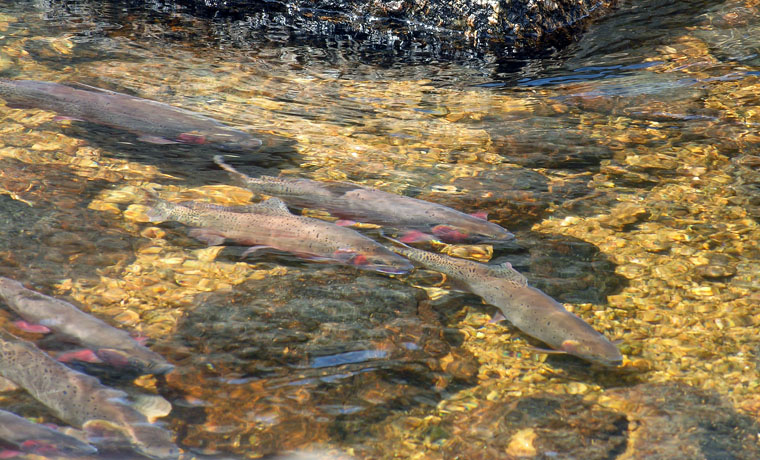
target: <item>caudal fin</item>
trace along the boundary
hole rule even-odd
[[[147,208],[146,215],[149,218],[150,222],[160,222],[170,220],[171,211],[173,204],[160,198],[153,190],[143,189],[146,195],[146,197],[143,203]]]
[[[244,174],[238,171],[233,167],[225,162],[222,155],[215,155],[213,159],[218,166],[226,171],[232,175],[240,179],[246,179],[249,177]]]

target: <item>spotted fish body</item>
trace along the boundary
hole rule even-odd
[[[406,273],[413,268],[409,262],[373,240],[353,230],[316,219],[291,214],[281,200],[273,198],[256,205],[247,206],[244,213],[238,209],[197,202],[173,203],[153,197],[148,214],[151,221],[176,221],[196,228],[190,234],[211,244],[220,244],[227,239],[243,245],[270,247],[308,258],[320,260],[330,260],[365,269],[394,274]]]
[[[95,453],[97,449],[73,437],[64,434],[56,430],[40,424],[33,423],[24,418],[0,409],[0,440],[13,446],[21,451],[46,455],[82,456]]]
[[[466,285],[471,292],[479,296],[486,302],[499,308],[502,313],[512,324],[523,332],[547,344],[552,348],[581,358],[591,362],[613,367],[621,364],[622,356],[616,346],[579,317],[569,312],[559,303],[538,289],[528,285],[525,277],[511,267],[509,263],[496,266],[450,257],[405,246],[392,248],[398,253],[430,269],[438,271]]]
[[[31,343],[0,329],[0,376],[13,382],[51,410],[56,417],[78,428],[87,429],[87,425],[96,422],[107,423],[117,428],[126,438],[135,450],[151,458],[164,459],[177,458],[179,453],[177,448],[170,440],[169,433],[158,426],[149,423],[146,417],[128,405],[125,393],[104,386],[95,378],[73,370],[51,358]]]
[[[146,142],[161,143],[211,144],[225,150],[242,151],[258,148],[261,144],[260,140],[247,133],[223,124],[211,118],[166,104],[120,93],[83,85],[83,89],[51,82],[27,80],[10,80],[0,79],[0,98],[4,99],[9,106],[25,108],[37,108],[55,112],[60,115],[125,130],[138,135]]]
[[[337,182],[322,182],[305,179],[287,179],[265,176],[255,178],[244,175],[225,163],[219,155],[214,159],[219,166],[228,171],[237,182],[254,192],[277,197],[293,206],[325,210],[338,217],[385,226],[407,231],[417,231],[428,234],[433,234],[445,241],[451,242],[468,241],[500,241],[512,239],[514,235],[500,226],[481,218],[466,214],[446,206],[354,184]]]
[[[139,372],[157,374],[162,374],[171,371],[174,367],[162,357],[136,341],[125,331],[113,327],[99,319],[83,312],[70,303],[27,289],[20,282],[0,276],[0,297],[9,308],[26,320],[46,327],[72,341],[92,349],[99,358],[118,367],[126,367]]]

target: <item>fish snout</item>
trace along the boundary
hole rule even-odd
[[[345,249],[339,249],[332,255],[335,259],[361,269],[370,270],[390,274],[406,274],[414,268],[412,264],[404,258],[390,251],[386,254],[378,253],[363,253]]]
[[[358,256],[355,261],[354,265],[360,268],[367,269],[388,274],[405,274],[411,271],[414,267],[412,264],[402,257],[392,254],[393,257]]]
[[[607,367],[616,367],[621,365],[623,361],[623,356],[615,345],[600,335],[599,340],[587,341],[582,341],[569,339],[564,341],[560,346],[560,350],[572,355],[579,357],[593,363],[600,364]]]

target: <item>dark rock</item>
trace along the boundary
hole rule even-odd
[[[712,459],[755,459],[760,453],[755,437],[760,426],[748,416],[738,413],[732,405],[717,394],[677,383],[659,384],[644,383],[628,388],[610,390],[600,395],[595,403],[589,396],[544,393],[522,398],[512,397],[497,401],[484,401],[474,410],[466,412],[444,412],[441,418],[424,427],[416,436],[429,438],[431,433],[439,433],[441,458],[465,458],[469,459],[514,458],[513,443],[519,433],[530,433],[521,444],[535,450],[533,458],[586,459],[634,458],[659,459],[684,458],[707,460]]]
[[[465,212],[487,211],[489,219],[513,231],[517,229],[529,227],[534,223],[544,217],[548,208],[552,205],[560,205],[583,197],[593,192],[588,186],[589,177],[578,177],[552,181],[542,174],[525,168],[509,167],[496,170],[484,171],[473,177],[462,177],[455,179],[452,183],[460,193],[447,195],[445,204]],[[437,202],[441,201],[440,196],[421,195],[416,198]]]
[[[521,248],[507,248],[496,253],[493,263],[509,262],[519,271],[527,277],[531,285],[540,289],[561,302],[607,304],[606,297],[618,291],[626,284],[626,279],[614,273],[614,264],[595,246],[587,242],[566,236],[545,234],[526,233],[519,235]]]
[[[310,265],[307,271],[291,268],[287,274],[261,280],[252,280],[235,287],[233,291],[211,293],[200,299],[197,307],[187,313],[178,326],[178,339],[187,346],[187,361],[168,378],[172,387],[181,394],[191,394],[207,403],[206,416],[211,421],[227,425],[231,412],[251,422],[228,427],[235,433],[203,433],[193,437],[194,442],[204,442],[228,451],[267,453],[277,448],[296,448],[328,436],[341,438],[360,434],[370,422],[382,420],[395,411],[421,406],[434,407],[446,389],[474,383],[478,367],[477,361],[465,351],[452,348],[440,322],[428,322],[417,311],[424,306],[425,293],[398,280],[338,267]],[[228,445],[230,438],[251,440],[238,446]],[[179,431],[194,432],[192,419],[189,426]]]
[[[760,425],[750,417],[741,414],[725,399],[716,393],[702,390],[679,383],[663,384],[643,384],[629,388],[612,390],[604,395],[613,401],[622,402],[629,424],[629,437],[626,458],[666,459],[673,458],[684,458],[709,460],[748,459],[760,458],[760,450],[756,438]],[[605,405],[610,406],[609,400]]]
[[[214,18],[214,36],[246,46],[264,43],[306,43],[334,49],[344,55],[351,54],[356,58],[390,62],[399,59],[421,62],[436,60],[482,60],[487,56],[499,58],[560,47],[570,42],[590,19],[605,13],[614,2],[610,0],[496,0],[485,2],[477,0],[428,1],[316,0],[267,1],[263,0],[133,0],[128,3],[147,7],[161,13],[168,13],[166,22],[177,21],[177,12],[187,12],[197,17]],[[45,2],[47,17],[55,17],[75,8],[70,3],[80,3],[76,9],[90,8],[94,11],[119,9],[100,5],[110,3],[121,4],[125,2],[80,2]],[[181,32],[167,31],[167,36]]]
[[[0,276],[7,276],[20,281],[32,280],[35,284],[43,286],[59,282],[65,278],[83,279],[100,279],[99,269],[129,263],[134,257],[134,249],[139,239],[113,227],[113,221],[107,213],[86,208],[90,202],[108,183],[100,180],[89,180],[73,173],[68,167],[52,164],[34,165],[4,158],[0,163],[0,190],[6,191],[17,199],[0,194],[0,226],[3,230],[0,234]],[[23,273],[23,279],[19,279],[19,273]]]

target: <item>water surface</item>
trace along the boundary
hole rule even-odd
[[[175,410],[164,420],[185,452],[255,457],[287,449],[331,447],[365,458],[494,458],[500,454],[607,458],[644,448],[630,430],[645,421],[652,393],[674,402],[673,413],[688,414],[703,399],[741,429],[759,422],[760,298],[760,178],[758,157],[760,113],[760,8],[754,0],[721,2],[628,2],[589,29],[578,42],[548,58],[482,66],[465,63],[378,66],[336,49],[273,41],[249,42],[218,33],[218,24],[124,2],[22,1],[0,3],[0,77],[86,83],[198,111],[263,138],[261,150],[225,157],[241,172],[351,181],[452,206],[466,212],[482,211],[517,235],[516,242],[495,247],[443,248],[447,252],[510,262],[530,280],[609,337],[618,340],[626,359],[621,370],[599,370],[573,358],[534,353],[537,343],[505,323],[489,323],[494,310],[424,270],[403,278],[365,273],[275,253],[241,259],[242,248],[206,248],[179,225],[144,223],[138,189],[151,186],[170,199],[196,199],[241,205],[257,198],[233,185],[214,164],[210,147],[142,144],[132,134],[87,123],[56,120],[51,112],[0,108],[0,273],[77,303],[107,321],[148,337],[153,348],[179,367],[164,379],[139,379],[135,384],[170,399]],[[740,459],[752,443],[714,444],[730,434],[708,434],[693,442],[699,459],[728,448]],[[0,405],[45,419],[44,409],[0,393]],[[688,426],[697,418],[684,416],[658,430]],[[0,323],[11,329],[12,315],[2,309]]]

